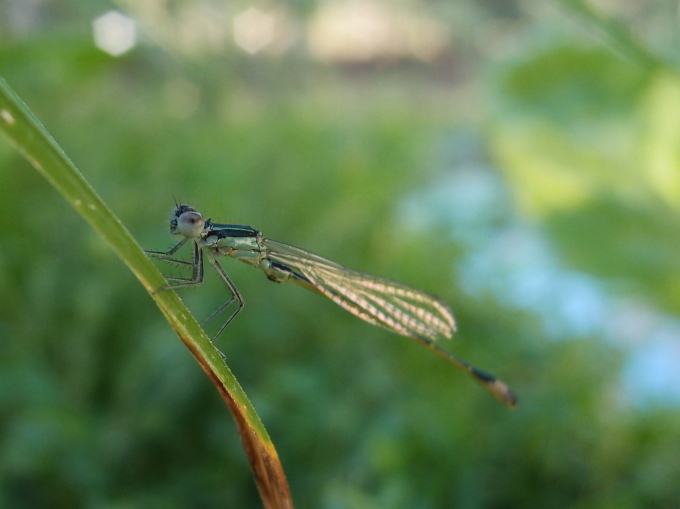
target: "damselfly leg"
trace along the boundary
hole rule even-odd
[[[202,324],[202,326],[206,324],[218,315],[232,303],[236,299],[238,302],[238,307],[231,315],[223,325],[212,340],[213,344],[236,316],[243,308],[245,303],[239,291],[219,263],[210,255],[208,259],[226,284],[232,296],[232,297],[206,319]]]
[[[166,252],[146,250],[146,253],[163,262],[189,266],[192,266],[192,275],[190,278],[171,276],[165,276],[170,281],[179,281],[179,283],[168,285],[158,289],[154,293],[170,289],[174,289],[201,285],[204,280],[204,273],[203,252],[196,242],[192,242],[194,251],[193,261],[190,262],[178,259],[171,256],[189,240],[185,238]],[[238,301],[238,307],[222,326],[218,332],[211,340],[213,344],[244,306],[244,300],[235,285],[221,266],[212,256],[208,256],[208,260],[214,267],[227,286],[231,297],[213,313],[201,323],[202,327],[216,317],[235,301]]]
[[[146,253],[163,262],[191,266],[192,268],[192,275],[190,278],[171,276],[165,276],[170,281],[179,281],[179,283],[165,286],[160,288],[153,293],[155,293],[173,288],[179,288],[199,285],[203,283],[204,276],[203,253],[196,242],[192,242],[194,253],[193,261],[189,262],[169,256],[173,254],[189,239],[185,239],[166,252],[152,251],[146,251]]]

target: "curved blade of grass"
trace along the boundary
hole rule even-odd
[[[142,283],[181,339],[214,383],[229,409],[235,421],[259,491],[265,507],[269,509],[289,508],[293,506],[285,475],[273,444],[254,409],[232,373],[191,314],[175,293],[169,291],[152,294],[153,291],[168,284],[122,224],[90,186],[68,157],[33,114],[4,80],[0,76],[0,128],[33,166],[61,193],[112,248]]]

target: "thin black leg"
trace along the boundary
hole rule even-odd
[[[160,251],[146,250],[144,251],[148,254],[155,255],[163,255],[167,257],[171,256],[173,254],[183,246],[187,242],[188,238],[185,237],[168,251],[164,252]],[[161,259],[161,257],[153,256]]]
[[[203,253],[196,242],[193,242],[194,254],[193,262],[187,262],[168,257],[162,257],[156,256],[159,260],[192,266],[192,275],[190,278],[186,278],[170,276],[165,277],[170,281],[179,281],[179,283],[168,285],[160,288],[153,293],[155,293],[166,290],[187,287],[196,286],[203,283],[204,275]],[[176,250],[176,246],[171,251]]]
[[[216,311],[206,319],[203,323],[204,324],[208,322],[229,306],[235,299],[238,303],[238,307],[232,314],[220,329],[212,340],[213,344],[234,318],[243,308],[245,303],[239,291],[218,262],[212,256],[208,256],[208,259],[225,282],[231,294],[231,298]]]
[[[189,262],[182,260],[177,259],[169,255],[173,254],[189,240],[185,238],[170,249],[170,250],[166,252],[147,250],[144,252],[150,255],[154,258],[164,262],[169,263],[184,265],[195,266],[196,262],[196,255],[193,262]],[[173,278],[171,277],[167,279],[172,279],[187,280],[187,278]]]

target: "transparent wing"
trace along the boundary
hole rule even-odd
[[[284,265],[305,278],[315,289],[358,317],[372,324],[379,325],[399,334],[410,337],[433,341],[443,338],[451,338],[455,330],[455,322],[451,311],[443,301],[423,291],[380,277],[347,268],[303,249],[268,239],[262,239],[270,260]]]
[[[359,318],[397,333],[414,339],[469,375],[509,408],[515,408],[518,399],[506,384],[436,345],[435,341],[442,338],[451,338],[455,330],[455,322],[452,313],[446,304],[435,297],[420,290],[380,277],[350,269],[303,249],[268,239],[262,239],[263,246],[269,259],[289,268],[298,277],[294,280],[303,286],[320,292]]]

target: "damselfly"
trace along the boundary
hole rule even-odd
[[[152,256],[162,261],[191,267],[192,277],[167,277],[173,284],[162,287],[156,291],[201,285],[204,278],[203,252],[226,284],[231,296],[222,306],[205,320],[204,325],[235,302],[237,306],[212,340],[214,342],[244,307],[244,299],[215,257],[229,256],[260,269],[273,282],[293,282],[312,291],[322,294],[361,319],[417,341],[472,377],[504,404],[513,409],[518,399],[504,383],[436,345],[436,341],[443,338],[451,338],[456,329],[452,312],[443,301],[425,292],[384,278],[350,269],[300,248],[266,238],[261,233],[250,226],[214,223],[188,205],[175,205],[170,222],[170,233],[183,238],[168,251],[146,251]],[[193,261],[180,260],[172,256],[190,240],[193,248]]]

